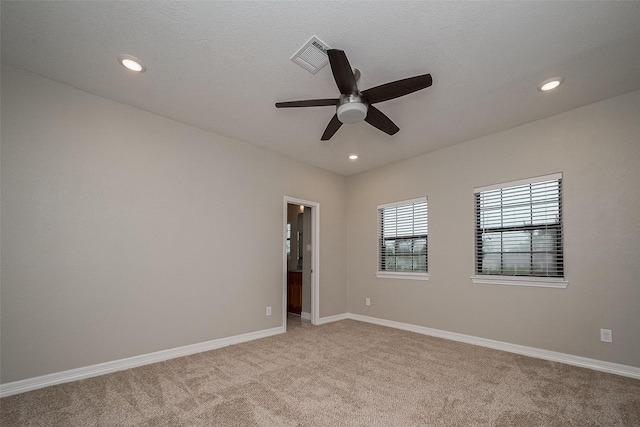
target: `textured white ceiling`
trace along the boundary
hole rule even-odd
[[[146,1],[128,2],[44,2],[0,2],[2,62],[90,92],[212,132],[263,147],[340,174],[349,175],[545,117],[640,88],[640,2],[235,2]],[[275,101],[338,97],[338,92],[328,65],[314,75],[290,61],[290,57],[313,35],[346,52],[352,66],[361,69],[360,90],[427,72],[434,76],[431,88],[376,105],[400,127],[400,133],[390,137],[365,123],[343,126],[328,143],[319,140],[334,111],[333,107],[275,109]],[[122,53],[142,58],[148,71],[137,76],[123,69],[115,59]],[[559,75],[566,77],[564,85],[551,94],[535,90],[540,80]],[[346,158],[351,152],[361,155],[356,162]]]

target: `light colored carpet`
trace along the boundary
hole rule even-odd
[[[349,320],[318,326],[294,326],[285,334],[94,378],[50,387],[0,399],[1,426],[94,426],[407,426],[640,426],[640,381],[623,377]]]

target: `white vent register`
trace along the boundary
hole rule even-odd
[[[329,60],[326,51],[330,47],[315,36],[312,36],[299,51],[294,54],[291,58],[292,61],[314,74],[318,72],[322,68],[329,63]]]

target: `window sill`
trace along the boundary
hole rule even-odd
[[[506,276],[500,276],[480,275],[471,277],[472,282],[478,284],[494,284],[499,285],[522,286],[536,287],[559,288],[563,289],[568,286],[568,282],[563,278],[530,277]]]
[[[402,279],[417,280],[429,280],[429,273],[398,272],[384,271],[380,271],[375,273],[378,278]]]

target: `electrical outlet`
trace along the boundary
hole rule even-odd
[[[365,304],[366,306],[370,306],[371,305],[371,301],[370,298],[366,298],[365,300]]]
[[[602,342],[606,342],[611,343],[612,341],[612,331],[609,329],[600,329],[600,338]]]
[[[266,316],[271,316],[272,312],[271,314],[271,307],[269,306],[270,307],[266,307]]]

